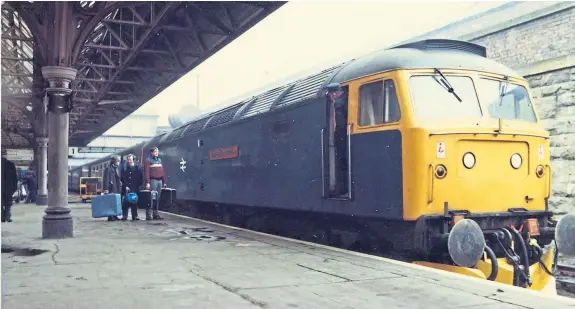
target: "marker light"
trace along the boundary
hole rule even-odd
[[[435,173],[437,178],[441,179],[445,177],[447,173],[446,167],[442,165],[438,165],[436,168]]]
[[[463,159],[463,164],[466,168],[470,169],[473,168],[476,162],[476,159],[473,153],[469,152],[468,152],[464,154]]]
[[[522,157],[517,153],[516,153],[512,155],[510,161],[511,165],[514,169],[518,169],[521,167],[522,163]]]
[[[536,169],[536,173],[537,177],[541,178],[544,174],[544,169],[542,165],[538,165]]]

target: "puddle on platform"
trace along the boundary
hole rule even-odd
[[[10,254],[14,256],[36,256],[49,251],[49,250],[36,249],[32,248],[21,248],[6,246],[2,246],[1,249],[1,253],[6,254]]]
[[[192,239],[202,241],[218,241],[226,239],[226,236],[221,236],[213,235],[214,231],[207,228],[201,227],[196,228],[191,228],[169,229],[164,232],[181,235],[181,237],[171,239],[169,240],[184,239]]]

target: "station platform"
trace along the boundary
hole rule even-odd
[[[73,203],[71,207],[74,218],[75,238],[56,240],[41,240],[43,207],[32,205],[14,205],[13,210],[14,223],[2,224],[2,309],[63,308],[83,309],[88,308],[155,308],[235,308],[304,308],[308,309],[337,308],[470,308],[493,309],[532,308],[575,309],[575,299],[545,295],[527,290],[363,254],[220,225],[190,218],[166,214],[163,221],[126,221],[108,222],[104,219],[91,219],[89,204]]]

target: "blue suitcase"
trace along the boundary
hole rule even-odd
[[[99,218],[113,216],[117,216],[122,214],[121,198],[121,194],[107,194],[103,195],[98,195],[94,196],[91,202],[91,209],[93,218]]]

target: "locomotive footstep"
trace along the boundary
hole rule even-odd
[[[557,224],[555,231],[555,240],[556,238],[558,252],[568,256],[575,256],[575,213],[569,213],[562,217]]]
[[[457,265],[464,267],[473,267],[481,257],[483,254],[486,243],[482,230],[475,221],[468,219],[464,219],[456,223],[449,234],[448,239],[448,251],[450,256]]]

